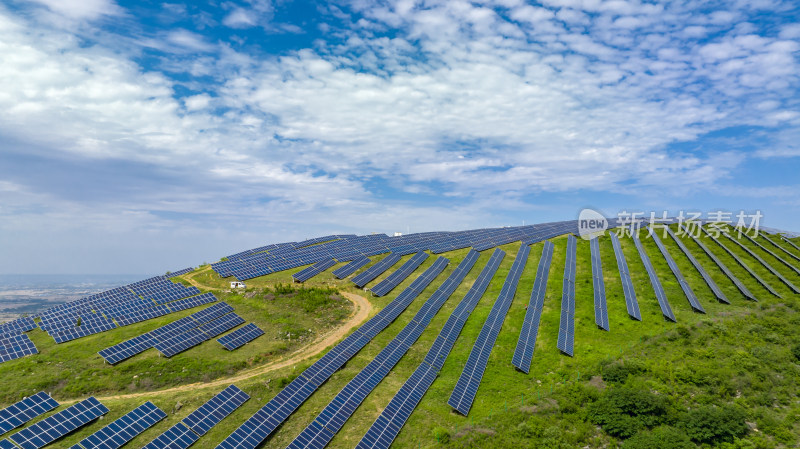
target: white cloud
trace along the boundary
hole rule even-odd
[[[66,17],[73,19],[86,19],[90,20],[98,18],[102,16],[110,16],[122,14],[122,10],[113,0],[28,0],[46,6],[51,10]]]

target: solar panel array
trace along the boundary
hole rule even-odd
[[[620,242],[615,232],[609,232],[609,236],[611,240],[615,255],[625,298],[627,311],[629,316],[637,320],[641,321],[641,314],[626,259],[621,247]]]
[[[726,296],[702,266],[683,243],[669,227],[664,227],[666,231],[700,274],[701,276],[719,301],[730,305],[730,302]]]
[[[760,243],[745,233],[741,234],[749,241],[774,258],[793,271],[800,276],[800,270],[785,259]],[[789,253],[787,253],[792,256],[797,257]]]
[[[596,237],[590,241],[590,247],[592,270],[594,299],[595,313],[595,322],[598,327],[607,331],[609,330],[609,321],[607,307],[606,294],[603,275],[601,253],[600,255],[599,239]]]
[[[643,264],[648,274],[663,316],[671,321],[676,322],[676,319],[666,296],[666,294],[654,268],[638,236],[634,235],[633,239]]]
[[[381,260],[353,278],[352,282],[361,289],[367,284],[386,271],[400,260],[402,256],[396,253],[390,253]]]
[[[656,233],[651,233],[651,237],[656,244],[671,270],[688,300],[693,310],[702,313],[706,313],[695,294],[685,279],[676,263],[669,253],[667,249]]]
[[[116,364],[155,346],[159,342],[164,342],[200,326],[233,311],[232,307],[225,302],[221,302],[212,306],[141,335],[104,349],[98,352],[107,363]]]
[[[698,238],[691,234],[688,229],[681,225],[678,227],[695,242],[706,254],[734,284],[746,298],[757,302],[756,298],[749,290],[711,250]]]
[[[764,233],[760,233],[759,235],[773,246],[781,250],[784,254],[789,256],[796,261],[800,261],[800,256],[796,255],[777,243],[771,238],[770,238]],[[785,241],[787,240],[781,236],[780,238]],[[793,245],[792,241],[787,241],[789,243]],[[797,249],[796,245],[794,249]]]
[[[288,447],[294,449],[302,449],[309,448],[320,449],[326,446],[372,390],[385,378],[396,364],[416,341],[436,314],[470,271],[481,254],[473,249],[465,257],[458,266],[430,297],[415,315],[413,319],[400,331],[396,337],[385,346],[375,358],[346,385],[322,411],[311,424],[298,435]]]
[[[723,244],[720,240],[713,235],[705,228],[701,227],[702,231],[718,245],[760,284],[773,295],[779,298],[782,298],[780,294],[768,283],[763,279],[746,263],[728,247]]]
[[[795,293],[800,293],[800,289],[797,287],[777,270],[773,267],[761,257],[749,248],[727,233],[722,234],[728,239],[734,243],[764,266],[767,270],[775,276]]]
[[[529,304],[528,305],[520,334],[512,360],[512,365],[527,374],[530,368],[537,338],[541,317],[543,311],[544,301],[549,274],[554,249],[554,245],[551,241],[546,241],[543,246],[542,255],[539,262]]]
[[[0,436],[59,406],[58,402],[44,392],[39,392],[0,410]]]
[[[235,313],[231,312],[223,316],[169,338],[163,339],[158,338],[153,347],[166,357],[171,357],[211,339],[231,329],[244,323],[246,321]]]
[[[467,320],[488,287],[505,255],[498,247],[493,253],[481,272],[464,297],[456,307],[441,330],[425,358],[412,375],[403,385],[357,445],[358,449],[378,448],[387,449],[433,382],[448,356]]]
[[[5,323],[0,324],[0,337],[5,336],[19,335],[19,334],[38,328],[32,317],[21,317]]]
[[[343,279],[349,276],[359,269],[371,262],[367,256],[362,256],[335,270],[331,273],[338,279]]]
[[[793,242],[787,238],[781,235],[780,237],[783,241],[787,243],[794,248],[799,251],[800,251],[800,247]]]
[[[376,296],[383,296],[387,294],[391,291],[404,280],[413,272],[429,257],[427,253],[423,252],[418,252],[392,273],[376,285],[370,289],[371,293]]]
[[[253,449],[260,444],[282,423],[318,388],[333,374],[379,333],[399,316],[410,304],[447,266],[448,260],[440,257],[388,305],[303,372],[286,387],[217,446],[221,449]]]
[[[72,446],[71,449],[116,449],[121,447],[146,430],[166,417],[166,413],[152,403],[148,401],[106,426]]]
[[[226,335],[216,340],[225,348],[232,351],[240,347],[264,334],[263,330],[259,328],[256,324],[251,323]]]
[[[230,385],[181,421],[199,436],[205,435],[212,428],[250,399],[249,395],[234,385]]]
[[[141,449],[186,449],[196,442],[200,437],[187,426],[181,422],[179,422],[160,435]]]
[[[166,275],[170,278],[187,274],[191,272],[196,268],[193,267],[188,267],[186,268],[170,272]]]
[[[334,259],[327,259],[318,262],[299,272],[294,274],[292,277],[297,282],[304,282],[323,272],[337,263]]]
[[[568,235],[565,266],[563,279],[561,313],[557,346],[560,351],[572,357],[574,352],[575,314],[575,293],[576,271],[576,261],[577,241],[574,235]]]
[[[491,352],[516,292],[517,286],[528,257],[531,247],[522,243],[516,257],[508,274],[500,293],[489,314],[474,345],[466,364],[447,403],[461,414],[467,416],[478,390]]]
[[[0,363],[5,362],[23,357],[27,355],[37,354],[38,351],[35,345],[30,339],[27,334],[19,334],[1,338],[0,339]]]
[[[109,409],[93,397],[91,397],[34,424],[10,436],[11,441],[24,449],[38,449],[58,439],[107,413]]]

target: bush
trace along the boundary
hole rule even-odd
[[[433,429],[434,438],[441,444],[446,444],[450,442],[451,437],[449,432],[445,428],[441,427],[437,427]]]
[[[625,442],[622,446],[623,449],[695,449],[696,447],[685,433],[673,427],[663,426],[650,431],[641,431]]]
[[[654,394],[646,390],[640,390],[626,387],[610,388],[600,399],[589,407],[589,420],[595,424],[599,425],[610,435],[621,438],[630,438],[641,430],[648,429],[669,422],[669,404],[666,398]]]
[[[629,361],[623,364],[620,363],[611,365],[605,368],[602,374],[603,380],[607,382],[622,383],[630,376],[634,376],[645,373],[647,370],[643,365],[636,361]]]
[[[793,346],[791,350],[792,352],[793,357],[794,355],[795,360],[800,362],[800,343],[798,343]]]
[[[713,444],[724,442],[733,442],[735,438],[743,436],[748,432],[749,428],[745,421],[746,417],[744,412],[740,408],[729,406],[718,407],[712,406],[704,406],[685,413],[680,419],[679,427],[685,430],[688,436],[695,442]]]

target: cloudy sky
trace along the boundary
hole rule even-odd
[[[536,4],[519,1],[376,1],[306,2],[250,0],[176,2],[93,0],[10,0],[0,3],[0,273],[156,273],[217,260],[221,256],[263,244],[337,233],[449,230],[573,219],[584,206],[615,216],[620,211],[762,211],[764,225],[800,231],[800,12],[795,0],[699,1],[545,0]]]

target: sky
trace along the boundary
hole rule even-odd
[[[761,212],[763,225],[800,232],[800,8],[795,0],[703,1],[546,0],[532,4],[521,1],[343,1],[309,2],[249,0],[179,2],[102,0],[10,0],[0,3],[0,273],[160,273],[206,262],[255,246],[338,233],[447,231],[575,219],[588,206],[614,218],[620,212]]]

